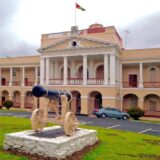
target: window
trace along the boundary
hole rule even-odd
[[[6,85],[6,79],[4,78],[1,79],[1,84],[4,85]]]
[[[100,79],[104,79],[104,65],[101,65],[97,67],[96,72],[96,78]]]
[[[134,96],[131,100],[131,107],[134,107],[132,108],[137,107],[137,100]]]
[[[25,86],[29,86],[28,85],[29,81],[28,83],[28,78],[25,78]]]
[[[130,74],[129,77],[129,86],[132,87],[137,87],[137,75],[135,74]]]
[[[156,80],[156,68],[152,67],[151,69],[150,67],[150,80],[151,82],[155,82]]]
[[[150,111],[156,111],[156,101],[150,100],[149,103],[150,107]]]
[[[107,110],[111,111],[113,109],[111,108],[104,108]]]
[[[14,67],[12,72],[14,77],[16,76],[16,69]]]
[[[38,77],[40,77],[40,68],[38,68]]]
[[[73,47],[76,47],[77,43],[76,41],[72,41],[72,43],[71,43]]]

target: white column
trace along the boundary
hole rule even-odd
[[[76,70],[76,66],[74,58],[71,62],[71,69],[70,67],[71,71],[70,69],[71,74],[71,78],[75,78],[76,74],[75,76]]]
[[[48,86],[49,82],[49,58],[46,58],[46,83]]]
[[[143,63],[140,63],[139,66],[139,87],[142,87],[143,89]]]
[[[1,69],[0,67],[0,86],[3,84],[1,83],[2,81]]]
[[[122,63],[119,63],[119,68],[120,66],[119,71],[119,81],[120,85],[119,83],[120,89],[120,109],[122,112],[123,108],[123,97],[122,93],[123,83],[123,67]]]
[[[40,63],[40,84],[44,84],[44,70],[45,66],[43,65],[45,65],[44,58],[41,58]]]
[[[108,85],[108,74],[109,76],[108,68],[109,70],[108,65],[108,54],[105,54],[104,57],[104,85]]]
[[[84,55],[83,58],[83,85],[86,85],[87,83],[87,55]]]
[[[13,93],[9,93],[9,100],[13,101]]]
[[[119,72],[119,76],[120,88],[124,87],[123,86],[122,76],[123,70],[122,64],[120,62],[119,66],[120,66]]]
[[[119,85],[120,77],[120,73],[119,68],[120,66],[118,58],[116,58],[116,73],[115,71],[116,75],[116,84]]]
[[[50,79],[53,79],[54,72],[53,68],[54,70],[54,65],[53,58],[50,58],[49,61],[49,85],[51,83]]]
[[[115,74],[116,70],[116,59],[115,55],[110,55],[110,85],[115,85],[115,78],[116,72]]]
[[[54,66],[53,73],[54,71],[53,78],[54,79],[60,78],[60,73],[56,71],[58,71],[58,63],[55,59],[54,61]]]
[[[35,86],[38,82],[38,67],[36,65],[35,70]]]
[[[11,66],[10,71],[10,78],[9,85],[12,86],[13,76],[13,68]]]
[[[95,78],[96,76],[96,71],[94,69],[94,63],[93,59],[90,59],[89,61],[88,68],[89,74],[89,78]]]
[[[26,68],[22,67],[22,80],[21,85],[24,86],[25,73],[25,69]]]
[[[68,57],[65,56],[64,59],[63,72],[63,84],[66,85],[67,83],[68,70],[68,66],[67,62],[68,64],[67,60],[68,62]]]

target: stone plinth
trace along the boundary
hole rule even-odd
[[[19,152],[24,152],[32,154],[37,154],[41,156],[48,157],[52,157],[60,159],[72,154],[77,151],[81,150],[85,147],[89,145],[93,145],[97,140],[96,132],[95,130],[91,130],[78,128],[74,135],[70,137],[65,135],[63,129],[59,126],[56,126],[52,127],[44,128],[43,131],[38,133],[31,130],[20,132],[8,134],[5,135],[4,148],[6,150],[16,150]]]

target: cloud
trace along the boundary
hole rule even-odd
[[[160,46],[160,12],[156,12],[156,13],[144,17],[131,24],[124,28],[123,27],[123,32],[120,28],[120,33],[123,38],[124,42],[126,43],[126,47],[124,47],[128,49],[151,48],[159,48]]]
[[[30,44],[26,43],[28,42],[22,41],[24,42],[17,42],[15,46],[15,43],[13,48],[13,46],[10,48],[7,44],[8,48],[7,47],[0,51],[1,52],[0,55],[2,57],[10,56],[12,57],[19,56],[23,56],[23,55],[25,56],[38,54],[39,53],[35,50],[39,47],[38,46],[34,46]]]
[[[55,27],[54,29],[55,23],[51,25],[47,25],[48,22],[51,23],[51,19],[49,18],[44,18],[40,16],[39,17],[39,19],[40,23],[38,23],[35,19],[39,15],[37,11],[37,13],[35,17],[33,14],[34,20],[33,22],[39,24],[41,24],[42,30],[34,29],[33,24],[29,26],[30,23],[18,24],[19,28],[26,27],[28,31],[30,28],[30,32],[29,39],[30,41],[30,34],[32,37],[32,42],[22,38],[24,36],[17,35],[14,31],[15,24],[17,19],[16,15],[19,10],[24,4],[22,6],[22,2],[27,2],[30,0],[0,0],[0,57],[9,56],[13,56],[30,55],[37,54],[37,53],[36,49],[39,48],[39,44],[38,44],[40,41],[36,43],[37,45],[30,44],[33,42],[34,36],[38,36],[37,35],[38,32],[39,34],[44,32],[44,28],[47,26],[51,26],[51,30],[53,27],[53,33],[55,29]],[[135,21],[129,25],[124,28],[120,28],[118,29],[123,39],[126,43],[126,47],[124,47],[128,49],[143,48],[153,48],[160,47],[160,28],[159,30],[160,22],[160,12],[156,12],[158,13],[149,14],[145,16],[142,18],[136,18],[136,21]],[[38,2],[36,1],[35,2],[31,0],[28,6],[31,9],[35,12],[35,8],[33,4]],[[26,18],[24,15],[23,19],[26,23],[27,19],[31,19],[32,14],[29,15],[27,11]],[[44,21],[42,24],[42,18],[47,20],[49,20],[44,23]],[[63,25],[66,28],[64,24],[58,26],[59,30]],[[125,30],[129,30],[128,34],[126,34]],[[63,21],[58,21],[63,23],[65,22]],[[49,9],[47,10],[51,11],[53,10]],[[50,29],[46,29],[48,33],[48,31]],[[25,33],[26,35],[26,29],[25,31],[24,29]],[[34,39],[38,39],[40,38],[36,38]],[[45,24],[45,26],[42,25]],[[27,10],[28,12],[28,7]]]
[[[14,56],[27,54],[33,54],[37,53],[35,49],[33,49],[37,47],[35,46],[33,46],[24,41],[19,40],[17,36],[13,31],[14,17],[20,5],[20,0],[1,0],[0,3],[0,57],[6,56],[7,55]]]

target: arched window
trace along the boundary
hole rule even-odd
[[[101,65],[97,67],[96,72],[96,78],[104,79],[104,65]]]
[[[157,68],[154,67],[150,68],[150,80],[151,82],[155,82],[156,80],[156,69]]]
[[[63,66],[60,71],[60,78],[63,79],[64,71]],[[70,76],[70,68],[68,66],[68,72],[67,70],[68,74],[67,77],[69,80]]]
[[[83,66],[80,66],[78,69],[77,74],[77,78],[83,78]]]
[[[155,100],[149,100],[149,110],[152,111],[156,111],[156,107],[157,105]]]

